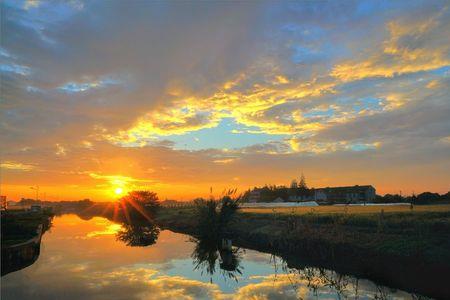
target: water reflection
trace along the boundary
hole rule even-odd
[[[136,247],[136,246],[143,247],[155,244],[161,230],[153,223],[148,222],[148,223],[123,224],[121,229],[116,233],[116,237],[118,241],[124,242],[127,246]]]
[[[97,217],[85,221],[73,215],[66,215],[55,219],[53,231],[43,236],[40,258],[29,267],[2,277],[1,284],[1,299],[259,299],[356,299],[411,299],[415,295],[379,286],[370,281],[342,275],[329,270],[309,267],[298,269],[291,268],[280,258],[252,250],[239,250],[235,247],[230,251],[221,250],[217,242],[211,244],[169,231],[122,224],[120,227],[106,219]],[[132,245],[150,245],[146,247],[129,247]],[[124,238],[117,240],[121,231]]]
[[[210,275],[214,275],[216,271],[217,262],[218,263],[221,273],[224,277],[234,279],[237,283],[239,275],[242,275],[242,266],[239,265],[242,258],[243,251],[238,248],[224,249],[216,240],[198,239],[193,239],[195,246],[192,256],[194,263],[194,270],[200,270],[202,273],[205,272]],[[212,279],[210,279],[211,283]]]

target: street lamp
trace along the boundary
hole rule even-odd
[[[29,188],[36,191],[36,201],[38,201],[39,191],[39,187],[37,184],[35,187],[31,187]]]

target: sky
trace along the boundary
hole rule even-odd
[[[236,188],[240,191],[267,184],[286,185],[303,173],[310,187],[372,184],[379,194],[392,193],[412,194],[427,191],[446,193],[450,186],[450,1],[218,1],[22,1],[3,0],[1,4],[0,93],[1,194],[11,199],[35,198],[35,191],[29,187],[39,186],[40,197],[49,200],[76,200],[86,198],[96,201],[110,201],[131,190],[144,189],[156,191],[161,199],[189,200],[196,197],[221,194],[225,189]]]

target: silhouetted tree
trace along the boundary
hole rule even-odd
[[[121,204],[127,211],[131,216],[136,217],[141,216],[147,219],[155,214],[160,207],[160,203],[157,194],[153,192],[149,191],[132,191],[125,196],[120,199]]]
[[[290,188],[293,189],[297,189],[298,188],[298,184],[296,180],[294,178],[291,182]]]
[[[441,197],[438,193],[425,192],[420,194],[417,197],[417,204],[423,204],[435,202],[439,201]]]
[[[303,173],[301,175],[300,183],[299,181],[298,188],[300,189],[304,189],[302,190],[308,189],[305,177]]]

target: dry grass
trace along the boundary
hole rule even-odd
[[[380,205],[378,206],[327,206],[305,207],[293,207],[271,208],[243,208],[239,211],[250,213],[283,213],[290,214],[294,213],[299,215],[308,213],[323,214],[345,213],[354,214],[369,214],[380,213],[383,209],[385,213],[392,212],[441,212],[450,211],[450,205],[415,205],[412,211],[409,205]]]

